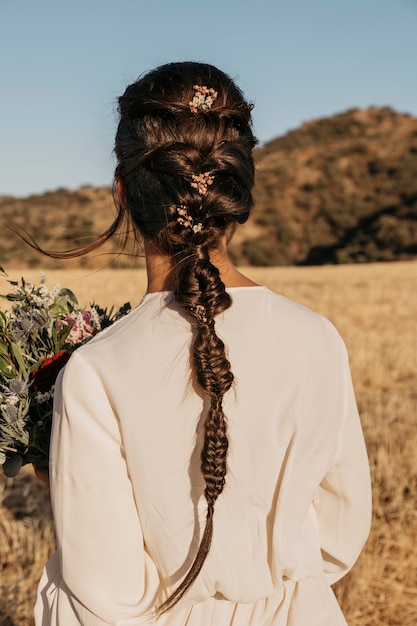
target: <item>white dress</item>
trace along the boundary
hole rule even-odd
[[[371,502],[369,468],[344,345],[330,321],[261,286],[229,288],[234,305],[216,319],[216,331],[225,342],[235,378],[234,388],[225,395],[224,407],[228,420],[229,452],[226,485],[215,506],[213,539],[210,553],[195,583],[177,606],[155,620],[154,609],[178,586],[192,561],[204,522],[206,509],[199,460],[201,438],[197,436],[206,401],[193,388],[190,381],[189,348],[192,330],[169,292],[147,294],[136,309],[78,350],[71,358],[57,384],[50,468],[58,550],[47,563],[40,583],[35,611],[36,626],[136,626],[155,623],[159,626],[335,626],[347,624],[330,587],[352,567],[369,533]]]

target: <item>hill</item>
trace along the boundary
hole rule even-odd
[[[417,256],[417,119],[407,115],[399,114],[388,108],[372,108],[365,110],[351,110],[336,116],[306,123],[299,129],[266,144],[257,154],[256,208],[254,212],[255,230],[248,237],[243,233],[238,255],[253,265],[300,265],[381,261],[408,259]]]
[[[106,229],[113,219],[115,208],[110,188],[95,188],[86,186],[74,191],[59,189],[39,195],[32,195],[25,198],[0,197],[0,222],[5,225],[11,222],[21,229],[47,250],[66,250],[80,244],[86,244]],[[51,259],[38,253],[27,245],[16,235],[3,226],[0,230],[0,266],[29,266],[58,267],[81,266],[90,267],[108,265],[115,259],[115,253],[119,250],[118,242],[114,241],[91,255],[67,261]],[[103,257],[102,253],[112,253],[107,257]]]
[[[332,117],[311,121],[260,148],[256,154],[257,173],[255,191],[255,208],[252,221],[238,231],[231,245],[231,254],[237,263],[249,265],[315,265],[320,264],[404,260],[417,257],[417,119],[390,109],[373,107],[365,110],[353,109]],[[109,225],[114,211],[110,188],[83,187],[76,191],[62,189],[22,199],[0,196],[0,222],[5,223],[11,220],[28,231],[46,249],[62,249],[91,240]],[[63,262],[46,259],[26,246],[3,227],[0,231],[1,265],[21,265],[63,266]],[[120,242],[112,242],[103,251],[111,254],[104,258],[97,252],[91,257],[70,261],[88,267],[98,265],[131,265],[129,257],[116,257]]]

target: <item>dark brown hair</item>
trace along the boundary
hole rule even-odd
[[[233,376],[223,342],[216,334],[215,317],[231,306],[231,299],[220,277],[219,271],[210,261],[210,250],[217,248],[221,239],[247,220],[253,203],[252,193],[254,174],[252,151],[256,141],[251,130],[251,108],[231,78],[213,66],[201,63],[185,62],[164,65],[148,73],[129,86],[119,100],[119,121],[115,144],[115,153],[117,158],[115,194],[117,209],[115,220],[96,241],[83,247],[62,252],[45,252],[53,257],[67,258],[90,252],[119,232],[137,231],[160,252],[171,256],[175,273],[174,297],[190,321],[193,331],[191,347],[192,377],[211,401],[204,423],[204,439],[201,457],[201,468],[205,483],[204,493],[207,503],[206,524],[196,556],[184,580],[158,610],[161,614],[176,604],[191,586],[201,570],[210,548],[213,531],[214,505],[225,484],[228,445],[226,417],[223,412],[223,397],[232,386]],[[193,111],[190,104],[196,92],[195,86],[203,86],[218,92],[210,108]],[[203,194],[193,184],[193,176],[210,175],[211,182]],[[196,232],[179,221],[178,208],[186,211],[191,223],[201,225],[201,229]],[[21,235],[30,245],[45,253],[31,238]]]
[[[187,62],[164,65],[150,72],[128,87],[119,100],[120,119],[116,136],[115,151],[118,162],[115,173],[123,192],[118,212],[125,210],[143,237],[154,244],[159,251],[172,256],[176,270],[175,298],[191,321],[194,333],[191,348],[191,360],[194,377],[202,391],[211,399],[205,421],[201,467],[205,482],[204,494],[207,502],[206,525],[196,556],[184,580],[158,610],[162,612],[176,604],[192,584],[200,571],[209,551],[212,537],[214,505],[225,484],[228,443],[226,418],[223,412],[222,402],[234,379],[223,342],[216,334],[214,317],[231,306],[231,299],[220,277],[218,269],[211,263],[209,251],[217,247],[221,238],[238,224],[246,221],[253,203],[252,194],[254,171],[252,152],[255,142],[251,127],[251,107],[230,77],[211,65]],[[190,107],[196,86],[205,86],[218,93],[210,108],[193,112]],[[184,207],[192,222],[202,224],[198,233],[178,221],[178,207]],[[193,184],[193,175],[210,174],[212,181],[203,195]]]

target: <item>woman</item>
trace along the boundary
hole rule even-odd
[[[35,608],[37,626],[130,626],[149,623],[171,626],[333,626],[346,623],[330,587],[352,567],[368,534],[370,518],[370,489],[368,463],[352,387],[345,347],[329,321],[249,280],[232,265],[225,248],[237,225],[246,221],[252,206],[254,140],[249,106],[230,78],[212,66],[196,63],[177,63],[159,67],[128,87],[119,101],[120,118],[115,149],[118,162],[115,177],[120,206],[115,222],[103,238],[108,238],[128,220],[144,239],[149,289],[137,309],[74,353],[57,384],[50,468],[58,550],[45,567]]]

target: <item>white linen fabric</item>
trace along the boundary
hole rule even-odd
[[[35,610],[36,626],[136,626],[154,623],[163,626],[332,626],[347,624],[330,587],[352,567],[369,533],[371,504],[369,468],[344,345],[330,321],[262,286],[229,288],[234,305],[216,319],[217,334],[224,340],[235,377],[234,387],[223,398],[230,444],[225,488],[215,505],[213,544],[199,577],[178,605],[157,619],[154,610],[188,573],[204,524],[206,507],[199,459],[202,440],[200,431],[207,400],[194,389],[190,376],[191,327],[170,292],[148,293],[134,311],[76,351],[57,381],[50,463],[52,498],[58,549],[46,566],[39,587]]]

